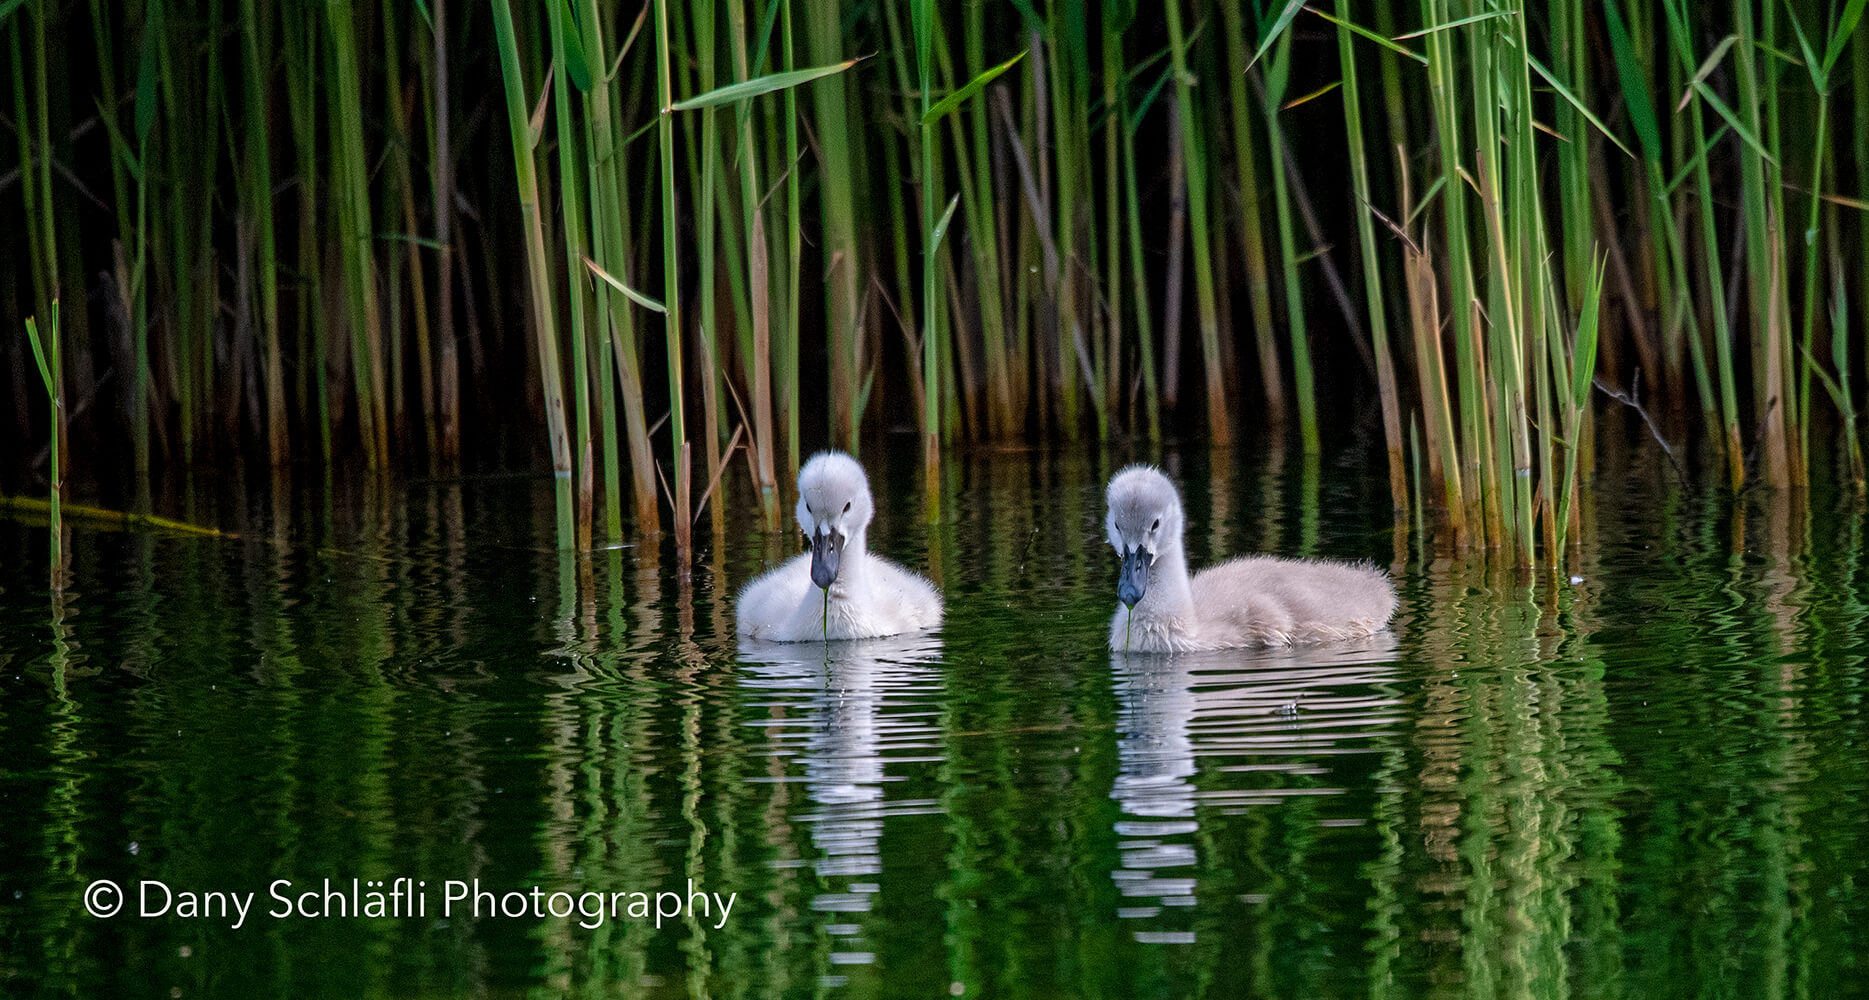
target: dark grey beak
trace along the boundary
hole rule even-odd
[[[1147,591],[1149,567],[1153,560],[1139,545],[1134,549],[1125,549],[1121,569],[1119,574],[1118,591],[1119,599],[1127,607],[1132,609],[1143,598]]]
[[[821,589],[827,589],[837,579],[844,540],[843,535],[837,531],[820,526],[819,531],[812,536],[811,549],[812,554],[811,577],[814,584]]]

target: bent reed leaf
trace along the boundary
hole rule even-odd
[[[670,105],[667,111],[687,111],[719,106],[795,87],[846,71],[859,63],[862,58],[854,58],[840,63],[812,68],[781,72],[726,85]]]

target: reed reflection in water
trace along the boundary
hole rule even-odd
[[[42,527],[0,522],[0,991],[30,997],[180,991],[185,996],[838,996],[967,995],[1759,996],[1773,1000],[1852,993],[1869,949],[1869,833],[1859,804],[1869,796],[1869,597],[1863,505],[1850,493],[1787,497],[1684,489],[1653,455],[1607,453],[1596,474],[1622,490],[1613,512],[1584,507],[1562,583],[1432,560],[1414,538],[1391,535],[1385,496],[1354,453],[1312,461],[1189,453],[1163,461],[1187,487],[1193,562],[1249,551],[1395,561],[1403,605],[1388,645],[1170,658],[1112,656],[1105,646],[1116,568],[1100,530],[1102,482],[1130,456],[993,455],[955,466],[939,526],[916,520],[915,455],[878,457],[879,549],[942,576],[951,613],[941,634],[897,644],[741,648],[731,632],[734,588],[797,546],[793,535],[728,539],[682,579],[654,545],[569,557],[555,551],[550,486],[513,480],[344,488],[243,484],[179,494],[177,508],[238,538],[185,538],[72,527],[68,586],[53,604]],[[740,894],[731,921],[605,922],[489,919],[217,923],[89,918],[79,896],[92,878],[262,892],[273,877],[309,881],[402,875],[614,892],[684,886]]]

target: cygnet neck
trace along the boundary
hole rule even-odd
[[[1190,578],[1187,570],[1186,559],[1180,540],[1175,539],[1158,553],[1149,569],[1148,585],[1143,598],[1134,607],[1133,612],[1146,618],[1184,618],[1193,612],[1193,604]]]
[[[831,597],[841,599],[849,596],[867,575],[867,554],[866,539],[867,525],[856,529],[847,535],[840,557],[837,577],[831,586]]]

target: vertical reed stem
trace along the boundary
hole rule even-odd
[[[525,231],[535,342],[538,355],[555,481],[558,544],[563,548],[574,547],[577,538],[571,488],[572,464],[563,395],[563,384],[549,268],[543,232],[531,135],[509,0],[491,0],[512,144],[522,221]]]
[[[665,337],[669,391],[671,445],[675,480],[671,500],[674,511],[674,530],[681,576],[687,578],[692,552],[692,515],[689,497],[689,462],[683,396],[682,334],[678,261],[678,221],[674,164],[672,58],[669,43],[668,0],[655,0],[658,130],[659,141]]]

